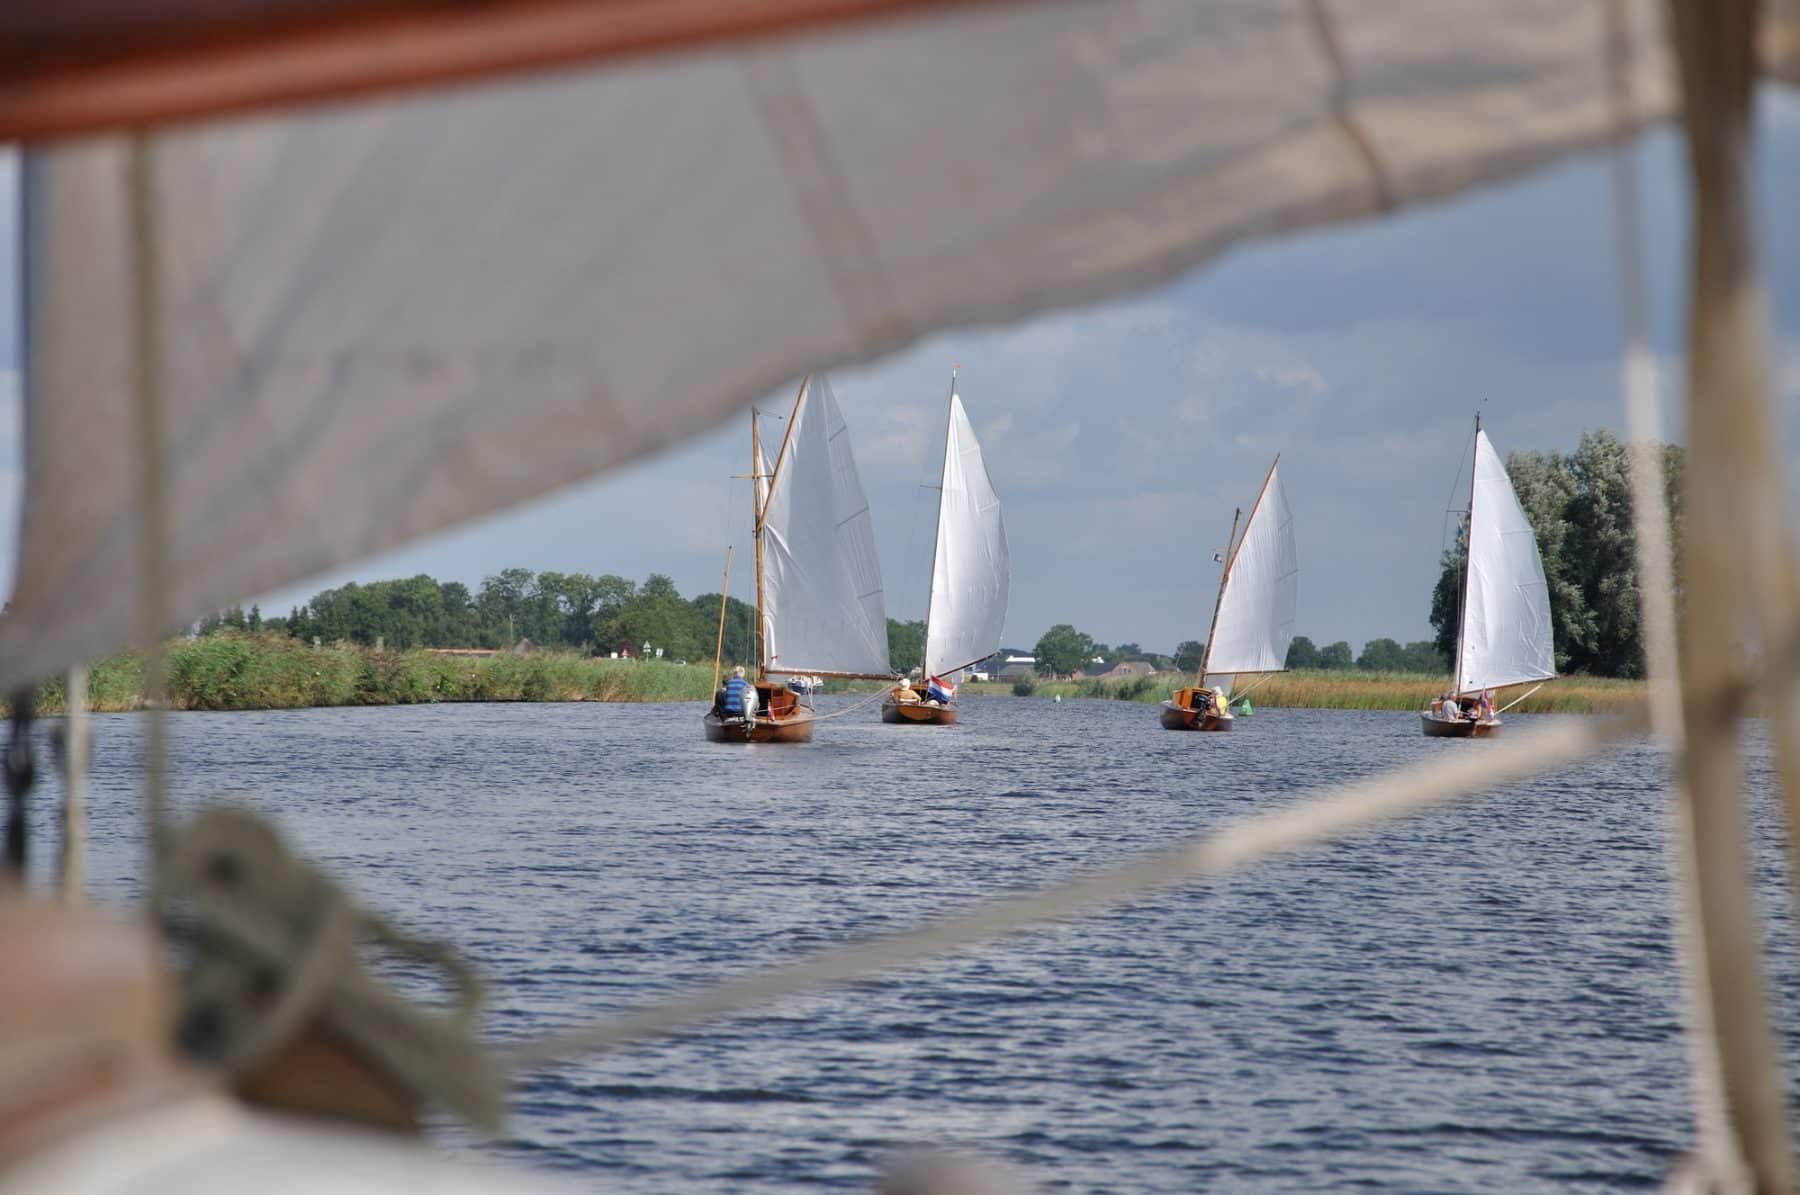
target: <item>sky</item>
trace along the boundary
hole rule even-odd
[[[1049,625],[1068,621],[1101,641],[1170,652],[1180,640],[1204,637],[1234,506],[1249,507],[1276,452],[1294,512],[1302,570],[1297,630],[1319,642],[1427,638],[1430,590],[1475,412],[1499,450],[1573,450],[1584,429],[1622,428],[1616,282],[1607,157],[1589,154],[1445,205],[1236,250],[1163,288],[1003,326],[952,330],[833,379],[870,497],[890,616],[923,616],[938,468],[951,364],[1005,510],[1014,573],[1005,644],[1028,648]],[[472,584],[506,567],[673,577],[683,593],[717,592],[726,545],[749,552],[749,517],[747,420],[738,417],[674,450],[551,497],[254,600],[280,614],[324,586],[424,573]],[[1800,225],[1778,218],[1800,192],[1800,96],[1773,94],[1764,101],[1758,178],[1775,371],[1790,462],[1799,458],[1790,411],[1800,399]],[[1663,130],[1637,144],[1647,207],[1646,243],[1656,346],[1670,384],[1679,379],[1686,213],[1677,139]],[[10,587],[20,479],[16,156],[0,151],[0,586]],[[785,414],[792,387],[758,404]],[[733,592],[748,597],[747,569],[735,568]],[[1669,399],[1669,435],[1679,438],[1675,404]]]

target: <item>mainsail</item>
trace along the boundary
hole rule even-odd
[[[927,619],[924,665],[927,676],[944,676],[989,656],[998,649],[1007,609],[1010,575],[1008,546],[999,502],[967,414],[953,383],[942,477],[936,542]]]
[[[1292,514],[1279,478],[1277,466],[1272,466],[1242,537],[1229,563],[1203,668],[1208,675],[1282,671],[1295,626],[1299,569]]]
[[[1460,629],[1457,692],[1465,693],[1554,677],[1555,673],[1548,591],[1535,534],[1520,505],[1502,463],[1484,431],[1477,430],[1468,532],[1463,615]]]
[[[766,672],[885,676],[890,673],[882,584],[869,511],[853,457],[846,425],[827,379],[815,374],[806,384],[776,464],[762,525],[764,665]]]

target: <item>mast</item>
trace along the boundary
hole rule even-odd
[[[1239,518],[1242,513],[1241,508],[1234,508],[1233,522],[1228,538],[1226,560],[1222,571],[1214,609],[1208,631],[1198,680],[1201,687],[1204,687],[1222,599],[1236,553],[1235,543]]]
[[[752,444],[752,486],[754,563],[756,596],[756,621],[753,644],[756,655],[758,680],[763,677],[766,650],[763,619],[764,589],[762,546],[763,515],[766,502],[761,497],[758,487],[761,477],[760,471],[762,466],[756,410],[753,405],[751,412]]]
[[[728,546],[722,586],[720,609],[715,657],[714,692],[718,691],[722,665],[722,649],[724,629],[729,597],[729,582],[733,548]]]
[[[953,365],[950,393],[947,403],[946,430],[946,440],[938,487],[939,499],[934,528],[934,546],[931,570],[928,576],[928,587],[926,617],[922,646],[921,670],[928,684],[931,678],[929,671],[930,617],[935,587],[936,568],[941,547],[943,500],[943,492],[951,446],[951,426],[954,416],[954,406],[959,365]]]
[[[1458,598],[1457,633],[1455,653],[1455,695],[1460,697],[1463,691],[1462,674],[1466,604],[1473,541],[1472,532],[1475,474],[1479,451],[1479,438],[1481,430],[1481,418],[1478,411],[1475,415],[1475,433],[1472,442],[1470,493],[1468,513],[1468,524],[1465,529],[1465,558]]]

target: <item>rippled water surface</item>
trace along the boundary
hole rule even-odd
[[[791,1000],[697,1034],[533,1077],[519,1088],[505,1156],[617,1190],[761,1191],[864,1186],[887,1151],[919,1141],[968,1145],[1007,1157],[1052,1190],[1132,1191],[1345,1189],[1497,1191],[1654,1187],[1689,1138],[1668,932],[1657,759],[1639,748],[1215,883],[1193,886],[826,995]],[[994,698],[969,701],[956,728],[884,727],[870,708],[821,724],[810,746],[724,746],[702,742],[697,705],[452,706],[173,716],[177,800],[246,799],[276,815],[293,841],[403,926],[456,941],[492,979],[492,1033],[516,1037],[1075,873],[1395,764],[1490,750],[1491,744],[1422,739],[1414,714],[1262,710],[1229,736],[1164,733],[1149,705]],[[98,718],[91,887],[107,899],[138,893],[137,760],[141,716]],[[1756,831],[1766,870],[1778,827],[1760,810]],[[1781,945],[1776,977],[1792,992],[1791,951]],[[1773,874],[1763,884],[1771,912],[1784,906]]]

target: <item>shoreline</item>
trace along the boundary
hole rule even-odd
[[[565,651],[469,655],[422,650],[386,650],[343,644],[312,646],[279,633],[229,633],[173,641],[167,646],[168,709],[243,711],[450,703],[616,702],[621,703],[707,702],[712,697],[712,664],[602,659]],[[1254,707],[1412,711],[1448,688],[1447,675],[1299,670],[1273,675],[1247,690]],[[966,699],[1034,697],[1159,703],[1187,678],[1166,674],[1120,681],[1031,679],[1028,694],[1016,691],[1013,682],[964,682],[959,694]],[[1647,691],[1645,681],[1572,676],[1552,681],[1515,708],[1520,713],[1607,713],[1638,703]],[[91,666],[88,709],[99,714],[144,710],[141,657],[123,654]],[[64,713],[62,682],[56,679],[38,690],[37,712],[48,717]],[[833,683],[828,693],[874,693],[886,686],[873,682]]]

